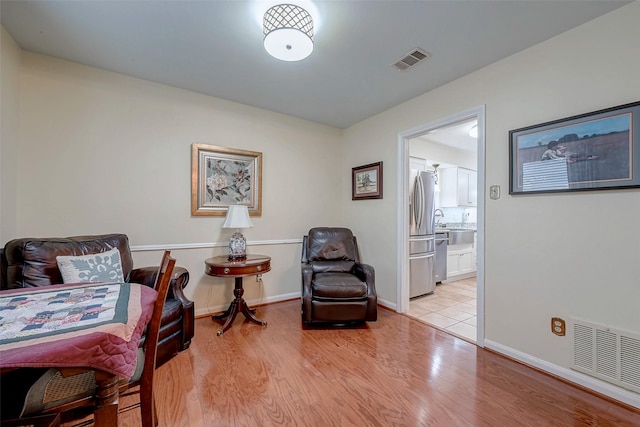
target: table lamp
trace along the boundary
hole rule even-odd
[[[230,260],[241,260],[246,259],[246,240],[240,231],[241,228],[249,228],[253,226],[249,216],[248,207],[245,205],[230,205],[222,228],[235,228],[236,232],[231,237],[229,244],[229,248],[230,250],[228,258]]]

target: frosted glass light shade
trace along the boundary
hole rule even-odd
[[[264,46],[269,54],[278,59],[286,61],[296,61],[301,60],[310,55],[313,50],[313,21],[311,15],[304,9],[298,6],[290,4],[282,4],[271,7],[264,15],[263,22]]]

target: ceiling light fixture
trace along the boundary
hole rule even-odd
[[[263,20],[264,47],[269,54],[278,59],[285,61],[298,61],[303,59],[310,55],[313,50],[313,20],[310,14],[304,8],[291,4],[279,4],[268,9],[264,15]]]

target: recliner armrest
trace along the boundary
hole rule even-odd
[[[313,275],[313,267],[309,264],[305,263],[301,263],[301,268],[302,282],[304,290],[308,290],[310,295],[311,289],[311,283]]]
[[[356,275],[363,281],[369,284],[375,285],[375,269],[371,265],[359,263],[356,263],[352,270],[352,274]]]
[[[377,320],[377,294],[375,286],[375,271],[372,265],[357,263],[356,264],[353,269],[353,273],[362,279],[363,275],[368,286],[367,287],[368,298],[366,321],[373,321]]]
[[[184,295],[183,290],[186,286],[189,280],[189,271],[182,267],[175,267],[172,276],[169,289],[168,298],[177,299],[184,305],[189,305],[193,303]],[[137,283],[152,287],[155,283],[156,277],[159,267],[157,266],[152,266],[148,267],[136,268],[131,271],[128,282]]]
[[[312,294],[311,285],[313,274],[313,268],[310,264],[306,263],[302,263],[301,266],[302,290],[301,291],[303,322],[312,322],[312,310],[311,306],[312,302]]]
[[[175,267],[172,276],[167,297],[167,299],[178,300],[182,307],[182,334],[180,345],[180,350],[184,350],[189,347],[191,340],[194,335],[194,302],[188,299],[184,294],[183,289],[187,284],[189,280],[189,271],[182,267]],[[128,277],[128,281],[150,286],[154,285],[159,268],[152,266],[133,269]]]

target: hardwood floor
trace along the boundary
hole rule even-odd
[[[196,319],[196,335],[190,348],[157,370],[156,399],[161,426],[451,426],[640,426],[640,413],[615,404],[405,316],[380,307],[379,320],[354,329],[330,328],[302,328],[300,318],[300,302],[295,300],[259,307],[257,316],[269,324],[265,327],[243,322],[242,315],[223,336],[215,336],[220,325],[209,318]],[[138,410],[120,415],[120,426],[139,426]]]

